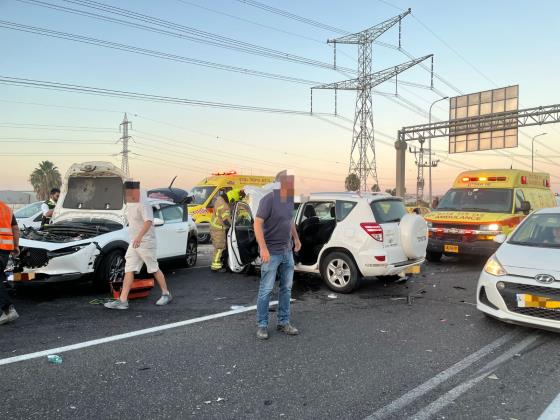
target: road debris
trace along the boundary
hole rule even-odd
[[[63,363],[63,360],[61,356],[57,355],[49,355],[48,354],[47,359],[49,363],[59,365]]]
[[[127,363],[126,361],[119,361],[114,363],[116,364],[114,365],[123,365]]]
[[[331,299],[337,299],[338,297],[336,294],[332,293],[327,296],[327,297]]]
[[[487,377],[489,379],[496,380],[500,379],[496,376],[498,375],[492,374]]]
[[[453,286],[454,289],[459,290],[468,290],[464,287],[460,286]]]

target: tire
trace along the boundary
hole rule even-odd
[[[191,237],[188,241],[186,251],[185,260],[185,267],[189,268],[195,266],[197,261],[197,239],[193,237]]]
[[[110,252],[105,256],[104,256],[97,269],[94,276],[94,282],[96,286],[103,290],[108,289],[109,285],[112,281],[124,281],[125,257],[124,259],[125,254],[124,250],[116,249]]]
[[[440,262],[441,259],[443,254],[441,253],[443,252],[427,251],[426,255],[426,259],[431,262]]]
[[[343,252],[332,252],[323,258],[321,269],[321,275],[328,288],[336,292],[343,293],[350,293],[358,286],[359,273],[356,265],[351,257],[347,254]]]
[[[198,242],[202,244],[206,244],[210,242],[210,234],[208,233],[201,233],[197,235]]]

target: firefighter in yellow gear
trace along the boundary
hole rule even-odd
[[[231,224],[230,206],[224,193],[220,193],[214,203],[214,210],[210,222],[210,231],[211,239],[214,250],[211,265],[211,270],[216,272],[218,271],[222,272],[225,271],[222,260],[222,255],[226,246],[226,240],[227,232]]]

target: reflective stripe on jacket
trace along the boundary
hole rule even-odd
[[[214,207],[214,211],[211,218],[210,223],[211,227],[219,229],[223,229],[225,226],[225,221],[230,221],[230,211],[229,204],[220,196],[215,200]]]
[[[14,251],[14,242],[12,226],[12,212],[10,208],[4,203],[0,201],[0,250],[9,251]]]

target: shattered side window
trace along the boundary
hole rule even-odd
[[[64,199],[63,208],[70,209],[93,210],[119,210],[123,208],[124,195],[123,182],[120,177],[71,177],[68,181],[68,190]]]

